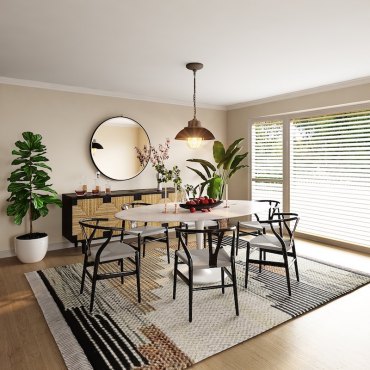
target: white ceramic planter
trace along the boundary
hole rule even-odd
[[[45,237],[34,239],[21,239],[15,238],[15,252],[19,260],[24,263],[33,263],[41,261],[45,256],[47,252],[48,248],[48,236],[43,236]]]

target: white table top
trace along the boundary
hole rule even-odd
[[[167,203],[167,213],[164,213],[164,203],[140,207],[136,207],[121,211],[115,214],[115,217],[121,219],[130,221],[155,222],[160,222],[164,223],[171,222],[179,222],[211,220],[239,217],[253,214],[265,210],[267,206],[266,204],[259,202],[240,200],[229,200],[228,202],[229,208],[224,208],[225,202],[216,207],[212,208],[211,212],[205,212],[205,213],[198,211],[192,214],[189,210],[178,207],[178,213],[174,213],[175,205],[174,203]]]

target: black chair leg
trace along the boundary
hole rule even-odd
[[[221,280],[222,290],[222,294],[226,293],[225,292],[225,289],[224,284],[225,286],[224,278],[225,272],[224,274],[224,269],[225,268],[221,267]]]
[[[124,262],[122,258],[120,261],[120,269],[121,273],[123,273],[124,269]],[[122,274],[121,278],[121,284],[125,283],[124,282],[124,277]]]
[[[92,312],[94,303],[95,289],[96,289],[97,275],[98,270],[99,262],[95,261],[93,274],[92,281],[91,299],[90,302],[90,313]]]
[[[188,245],[188,235],[186,232],[184,236],[185,244]],[[188,225],[186,223],[185,227],[187,231],[188,228]]]
[[[248,280],[249,264],[250,247],[250,243],[248,241],[246,251],[246,258],[245,275],[245,288],[247,288]]]
[[[140,259],[139,252],[136,252],[135,257],[136,272],[137,288],[138,302],[141,303],[141,296],[140,279]]]
[[[167,255],[167,259],[169,265],[170,263],[170,250],[169,237],[168,228],[165,233],[166,237],[166,243]]]
[[[237,226],[236,239],[236,256],[238,256],[239,242],[240,233],[239,226],[239,222]]]
[[[236,315],[239,316],[239,307],[238,302],[237,285],[236,272],[235,261],[233,261],[231,266],[232,272],[233,289],[234,295],[235,307],[236,311]]]
[[[295,256],[294,264],[295,268],[296,276],[297,281],[299,281],[299,275],[298,266],[297,259]]]
[[[262,259],[262,251],[260,248],[259,253],[259,263],[260,261],[259,266],[259,271],[261,274],[262,267],[262,263],[261,265]]]
[[[285,267],[287,282],[287,284],[289,296],[291,296],[291,287],[290,280],[289,267],[288,258],[286,254],[284,253],[283,255]]]
[[[146,247],[146,240],[144,236],[143,241],[143,259],[145,257]]]
[[[174,272],[173,293],[173,299],[176,299],[176,295],[177,281],[178,262],[178,257],[176,253],[175,254],[175,259],[174,268]]]
[[[139,260],[139,264],[141,264],[141,238],[142,237],[138,236],[137,245],[138,243],[138,252]]]
[[[296,278],[298,282],[299,280],[299,276],[298,265],[296,253],[295,247],[294,243],[292,249],[293,254],[295,270],[296,274]]]
[[[192,317],[193,299],[193,269],[189,267],[189,322],[192,322]]]
[[[87,263],[88,257],[85,255],[83,267],[82,278],[81,283],[80,294],[82,294],[84,289],[84,284],[86,275]]]

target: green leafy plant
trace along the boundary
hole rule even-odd
[[[242,142],[245,138],[241,138],[234,141],[226,150],[223,144],[219,141],[215,141],[213,147],[213,154],[215,165],[208,161],[201,159],[188,159],[189,162],[199,163],[202,167],[203,173],[201,170],[187,166],[188,168],[195,172],[203,180],[199,185],[199,194],[201,195],[207,186],[207,194],[209,197],[221,199],[223,195],[225,184],[228,184],[231,177],[239,170],[248,166],[241,162],[247,157],[248,153],[239,153],[242,149]]]
[[[173,181],[174,185],[175,186],[177,190],[181,190],[182,179],[181,178],[180,174],[181,172],[179,168],[175,165],[172,169],[168,170],[164,168],[162,172],[160,172],[162,176],[161,178],[161,182],[166,182]]]
[[[44,163],[50,161],[44,156],[46,153],[46,146],[41,143],[42,135],[29,132],[23,132],[22,134],[24,141],[17,141],[15,144],[16,148],[11,153],[18,157],[12,161],[12,165],[18,166],[18,168],[12,172],[8,179],[9,183],[8,190],[11,194],[7,201],[11,203],[7,208],[7,215],[14,218],[14,223],[20,225],[28,212],[29,219],[29,237],[32,238],[33,231],[33,227],[32,223],[40,217],[45,217],[48,213],[48,205],[53,204],[62,207],[62,202],[58,197],[56,191],[51,188],[52,185],[47,183],[51,178],[46,171],[52,169]]]

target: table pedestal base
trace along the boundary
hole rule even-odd
[[[210,269],[194,269],[193,274],[193,284],[196,285],[201,285],[212,284],[221,282],[221,269],[219,268],[214,268]],[[178,265],[178,269],[187,277],[188,277],[188,266],[186,265],[180,264],[182,265]],[[182,279],[178,277],[178,279],[180,279],[181,280]]]

